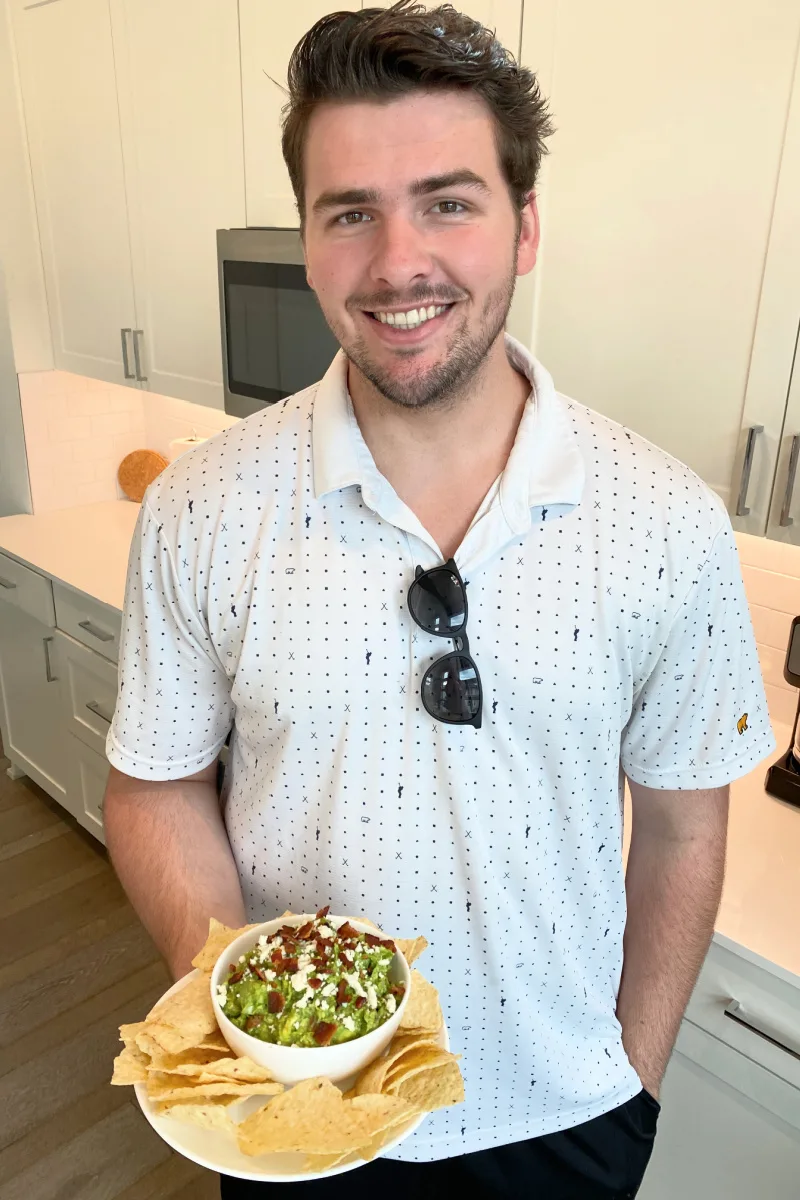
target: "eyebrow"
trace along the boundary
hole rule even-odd
[[[408,187],[409,194],[416,197],[426,195],[452,187],[464,187],[471,188],[486,195],[491,195],[491,189],[484,179],[470,169],[462,168],[438,175],[421,178],[413,181]],[[341,207],[356,207],[362,205],[379,204],[382,195],[378,190],[370,188],[348,188],[348,189],[324,191],[314,202],[312,208],[315,213],[320,213]]]

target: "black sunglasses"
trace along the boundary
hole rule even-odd
[[[427,633],[453,639],[455,651],[435,661],[427,670],[422,680],[421,695],[425,709],[433,718],[447,723],[469,724],[477,729],[481,727],[482,701],[482,687],[477,667],[470,655],[466,631],[468,608],[465,586],[454,560],[450,559],[443,565],[424,571],[418,566],[408,593],[408,605],[412,618]]]

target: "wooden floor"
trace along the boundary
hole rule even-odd
[[[171,982],[166,968],[116,880],[104,848],[28,778],[13,782],[5,775],[8,760],[0,757],[0,1200],[219,1200],[218,1177],[174,1153],[150,1128],[136,1104],[133,1089],[109,1086],[120,1024],[140,1020]]]

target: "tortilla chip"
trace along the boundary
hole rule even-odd
[[[194,1061],[187,1057],[195,1052],[191,1050],[184,1055],[172,1057],[173,1066],[165,1065],[163,1060],[159,1063],[153,1062],[153,1066],[163,1073],[177,1077],[195,1077],[203,1083],[208,1082],[231,1080],[248,1083],[256,1083],[275,1080],[270,1071],[254,1062],[246,1056],[238,1057],[215,1058],[207,1061]],[[169,1063],[171,1056],[164,1056]]]
[[[197,1049],[202,1050],[219,1050],[227,1055],[231,1049],[218,1027],[217,1029],[206,1037],[198,1044]]]
[[[398,1096],[423,1111],[427,1112],[463,1102],[464,1098],[464,1089],[462,1076],[455,1058],[451,1056],[448,1061],[429,1070],[424,1070],[408,1078],[389,1085],[389,1094]]]
[[[190,1100],[198,1101],[202,1097],[230,1096],[241,1097],[252,1095],[275,1095],[283,1091],[283,1085],[274,1081],[248,1083],[235,1080],[201,1079],[194,1081],[183,1080],[178,1077],[150,1070],[147,1079],[147,1091],[150,1099],[159,1101]]]
[[[238,1127],[237,1136],[239,1148],[244,1154],[253,1155],[288,1150],[299,1150],[320,1154],[340,1154],[353,1150],[361,1138],[362,1130],[353,1130],[346,1120],[344,1100],[338,1088],[326,1078],[318,1077],[302,1081],[245,1119]]]
[[[419,1109],[408,1103],[397,1104],[397,1096],[368,1094],[355,1097],[351,1103],[352,1110],[366,1116],[375,1131],[369,1141],[359,1146],[358,1151],[361,1158],[368,1161],[377,1156],[380,1151],[396,1134],[399,1128],[419,1115]]]
[[[371,1062],[358,1076],[350,1092],[345,1094],[348,1099],[353,1095],[360,1095],[370,1093],[381,1093],[386,1075],[391,1068],[405,1053],[422,1045],[435,1044],[435,1034],[411,1034],[394,1036],[385,1055]]]
[[[147,1021],[143,1021],[130,1024],[125,1024],[119,1027],[120,1040],[127,1045],[135,1042],[139,1034],[146,1029]]]
[[[431,1069],[457,1057],[437,1045],[427,1045],[418,1048],[405,1054],[392,1064],[386,1074],[382,1090],[387,1091],[393,1085],[422,1071]]]
[[[122,1052],[115,1058],[112,1078],[110,1082],[115,1085],[127,1085],[146,1081],[148,1077],[148,1058],[140,1053],[134,1042],[132,1044],[126,1044]]]
[[[411,990],[398,1029],[403,1032],[438,1032],[443,1024],[443,1017],[436,988],[423,977],[417,969],[411,971]]]
[[[362,1156],[357,1152],[346,1151],[332,1154],[307,1154],[303,1167],[308,1172],[319,1172],[328,1171],[334,1167],[347,1163],[359,1161]]]
[[[177,1054],[172,1054],[167,1051],[146,1030],[137,1035],[135,1044],[148,1058],[151,1066],[155,1069],[171,1072],[184,1063],[199,1066],[206,1066],[230,1055],[230,1050],[226,1045],[224,1051],[219,1049],[205,1049],[200,1046],[193,1046]]]
[[[210,973],[224,950],[243,933],[250,929],[255,928],[255,924],[246,925],[240,928],[234,928],[228,927],[212,917],[209,922],[209,931],[207,939],[204,945],[192,961],[192,965],[202,972]]]
[[[226,1133],[235,1134],[236,1124],[231,1117],[226,1104],[217,1104],[210,1100],[203,1103],[163,1103],[155,1106],[156,1115],[173,1118],[182,1122],[197,1125],[203,1128],[218,1130]]]
[[[218,1029],[211,998],[208,978],[201,974],[192,979],[178,991],[158,1002],[154,1008],[147,1014],[146,1021],[147,1025],[171,1026],[182,1038],[190,1038],[193,1046]],[[160,1041],[159,1035],[155,1032],[153,1036]]]
[[[397,947],[403,955],[410,967],[413,963],[428,946],[427,940],[421,936],[411,939],[394,938]]]

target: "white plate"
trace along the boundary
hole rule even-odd
[[[320,1172],[304,1170],[305,1152],[274,1153],[257,1156],[244,1155],[239,1149],[235,1137],[218,1130],[210,1130],[155,1114],[143,1083],[135,1083],[134,1089],[143,1114],[160,1137],[176,1151],[199,1165],[221,1174],[254,1181],[281,1182],[320,1179],[346,1172],[366,1164],[362,1159]],[[264,1105],[269,1098],[264,1096],[248,1096],[226,1109],[237,1123]],[[401,1143],[417,1129],[427,1114],[422,1114],[401,1128],[384,1148],[384,1153]],[[177,992],[200,972],[194,970],[175,983],[164,995],[163,999]],[[449,1037],[444,1025],[438,1039],[444,1049],[449,1050]],[[352,1077],[337,1084],[342,1092],[347,1091],[354,1081]]]

